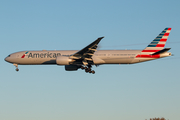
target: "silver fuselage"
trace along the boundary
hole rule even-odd
[[[23,51],[10,54],[9,56],[5,58],[6,61],[14,64],[25,65],[31,65],[56,64],[56,58],[59,56],[66,56],[68,57],[72,55],[78,51],[79,50],[57,50],[51,51],[43,50],[41,51]],[[147,57],[137,57],[137,55],[140,55],[142,50],[97,50],[92,57],[93,61],[95,65],[106,64],[129,64],[142,62],[151,60],[158,59],[158,58],[151,57],[145,58]],[[170,52],[166,52],[162,54],[161,54],[159,58],[170,56],[171,56],[171,54]],[[24,53],[29,52],[26,54]],[[23,56],[25,57],[22,57]]]

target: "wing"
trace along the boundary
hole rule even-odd
[[[85,66],[89,64],[92,64],[93,62],[92,57],[96,50],[98,46],[98,44],[101,40],[102,39],[105,37],[101,37],[99,38],[87,46],[81,50],[70,56],[70,58],[75,60],[76,61],[82,61],[82,62]]]

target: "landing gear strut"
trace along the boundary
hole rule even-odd
[[[15,70],[18,72],[19,71],[18,66],[18,64],[12,64],[17,68]]]
[[[87,65],[87,67],[81,66],[82,71],[83,70],[85,70],[86,73],[90,73],[95,74],[95,71],[91,69],[93,67],[91,65]]]

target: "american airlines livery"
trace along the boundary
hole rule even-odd
[[[18,66],[19,65],[52,65],[52,64],[64,66],[66,71],[75,71],[79,69],[85,70],[86,73],[90,73],[94,74],[96,72],[95,71],[91,69],[92,65],[99,66],[97,65],[108,64],[129,64],[138,63],[161,58],[171,56],[171,52],[167,52],[172,48],[164,48],[166,42],[171,30],[171,28],[165,28],[144,50],[97,50],[98,44],[104,37],[101,37],[96,40],[84,48],[78,51],[79,50],[58,50],[50,51],[46,50],[38,51],[24,51],[13,53],[9,55],[4,60],[10,63],[12,63],[15,67],[16,65],[16,71],[19,71]]]

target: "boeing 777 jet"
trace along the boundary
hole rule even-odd
[[[165,28],[144,50],[97,50],[97,49],[99,42],[105,37],[101,37],[96,40],[84,48],[78,51],[79,50],[57,50],[51,51],[47,50],[37,51],[26,51],[16,52],[9,55],[4,60],[10,63],[11,63],[16,67],[16,71],[19,71],[18,66],[19,65],[53,65],[51,64],[65,66],[65,70],[68,71],[75,71],[79,69],[85,70],[86,73],[90,73],[94,74],[95,72],[92,68],[93,65],[98,66],[96,65],[109,64],[130,64],[143,62],[157,59],[165,57],[171,56],[171,53],[169,52],[170,48],[164,48],[165,45],[171,30],[171,28]]]

